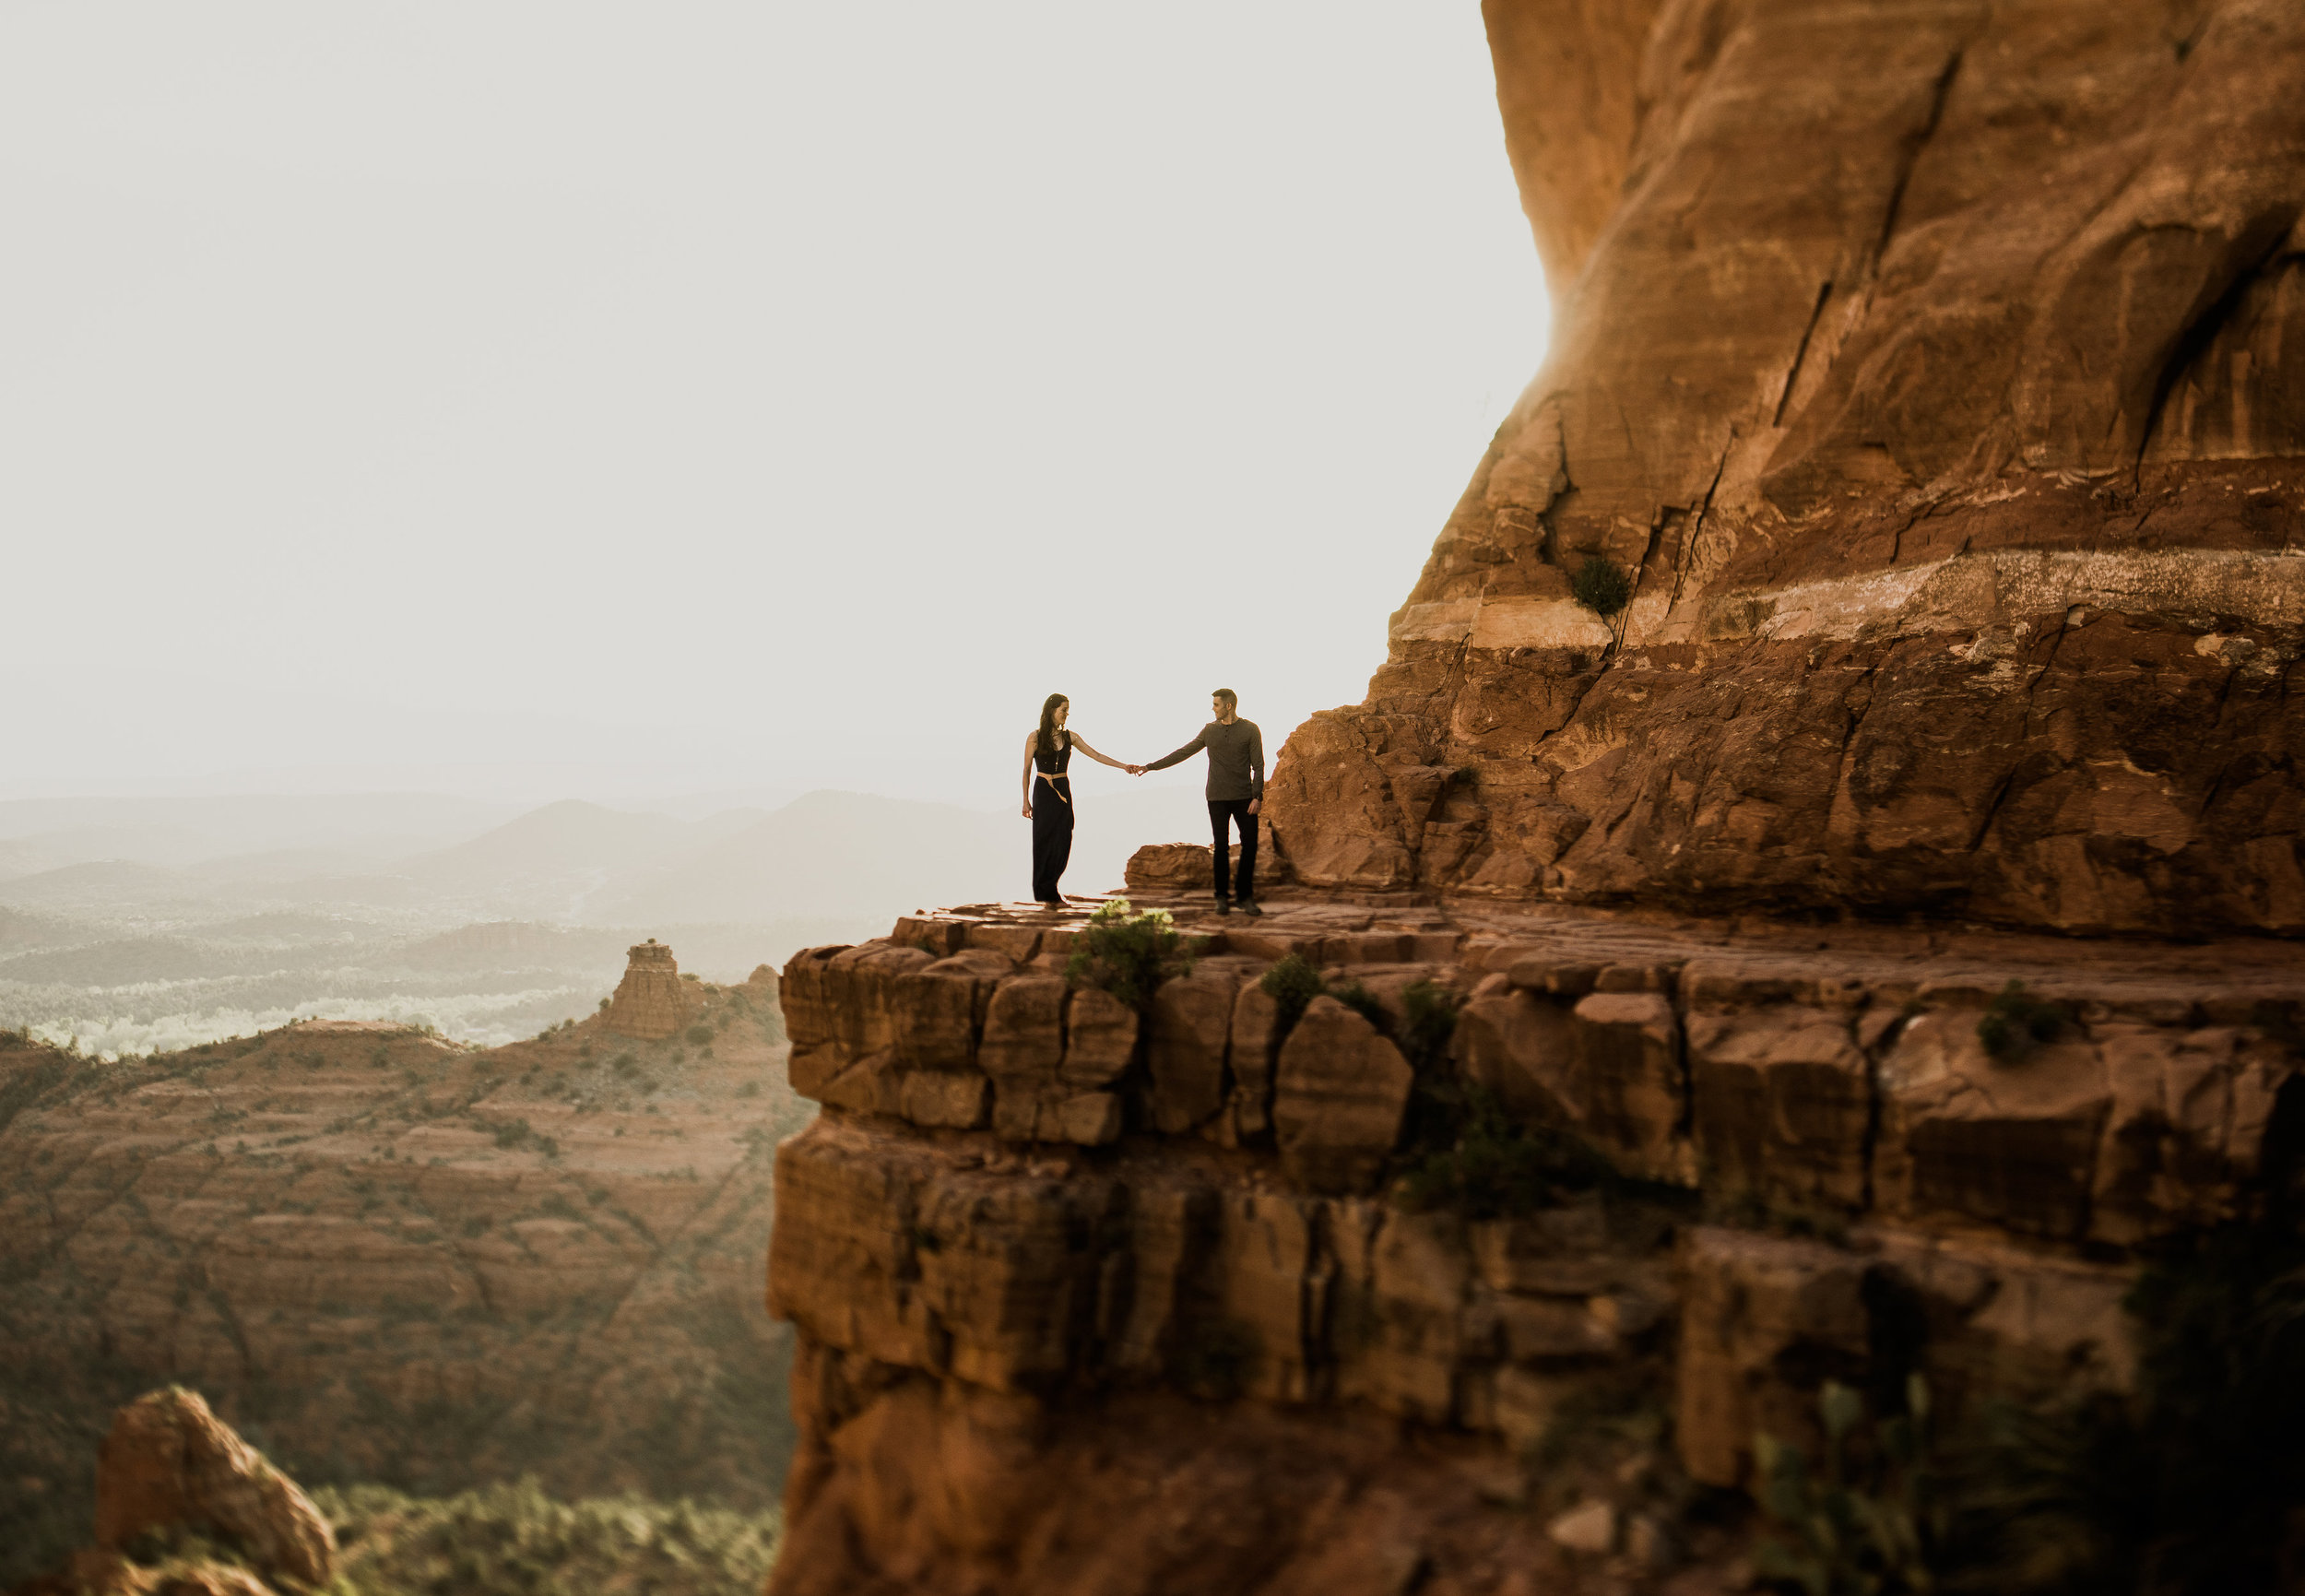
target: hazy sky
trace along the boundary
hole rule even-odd
[[[9,685],[0,792],[428,789],[615,800],[696,788],[841,786],[987,805],[1004,801],[1043,694],[1070,692],[1078,727],[1108,753],[1145,760],[1189,738],[1222,682],[1276,744],[1308,711],[1360,699],[1397,606],[1483,443],[1542,355],[1546,300],[1506,164],[1476,0],[1176,0],[1157,8],[1052,0],[841,4],[124,4],[13,0],[0,14],[0,507]]]

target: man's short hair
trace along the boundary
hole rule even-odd
[[[1237,707],[1237,694],[1230,688],[1220,688],[1213,691],[1212,697],[1224,701],[1228,706]]]

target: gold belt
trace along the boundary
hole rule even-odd
[[[1056,783],[1060,780],[1069,780],[1069,774],[1060,772],[1053,774],[1036,769],[1035,774],[1041,779],[1048,781],[1056,797],[1070,805],[1070,798],[1065,793],[1056,787]]]

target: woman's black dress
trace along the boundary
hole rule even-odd
[[[1074,817],[1068,769],[1071,747],[1069,732],[1056,733],[1059,747],[1052,751],[1035,744],[1033,810],[1033,896],[1037,903],[1058,904],[1062,901],[1058,881],[1068,864],[1073,835]]]

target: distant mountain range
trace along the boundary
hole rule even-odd
[[[858,794],[819,790],[775,810],[733,809],[695,821],[567,799],[477,827],[427,847],[394,845],[484,807],[417,797],[404,813],[384,798],[315,809],[325,800],[249,798],[249,814],[233,813],[227,799],[184,800],[181,812],[158,800],[90,800],[90,813],[78,816],[56,800],[0,804],[0,829],[46,819],[67,823],[0,842],[0,904],[104,918],[203,920],[290,908],[440,926],[504,918],[567,925],[758,924],[800,917],[881,918],[930,904],[1022,897],[1027,891],[1031,835],[1021,816]],[[1172,788],[1083,792],[1070,890],[1082,893],[1116,888],[1128,853],[1141,842],[1194,837],[1202,824],[1197,796]]]
[[[1030,875],[1030,828],[1019,814],[820,790],[772,810],[737,807],[692,820],[567,800],[509,815],[447,800],[249,800],[244,813],[226,800],[91,800],[87,813],[53,804],[0,804],[0,831],[38,823],[49,828],[0,841],[0,867],[34,865],[0,882],[0,1026],[29,1025],[94,1049],[137,1052],[250,1032],[300,1015],[426,1021],[456,1038],[494,1044],[592,1011],[622,970],[625,946],[651,935],[672,945],[683,969],[732,982],[810,943],[863,940],[914,908],[1023,896]],[[1082,780],[1070,889],[1081,893],[1116,887],[1136,845],[1203,835],[1204,810],[1192,787],[1138,786],[1098,770]]]

